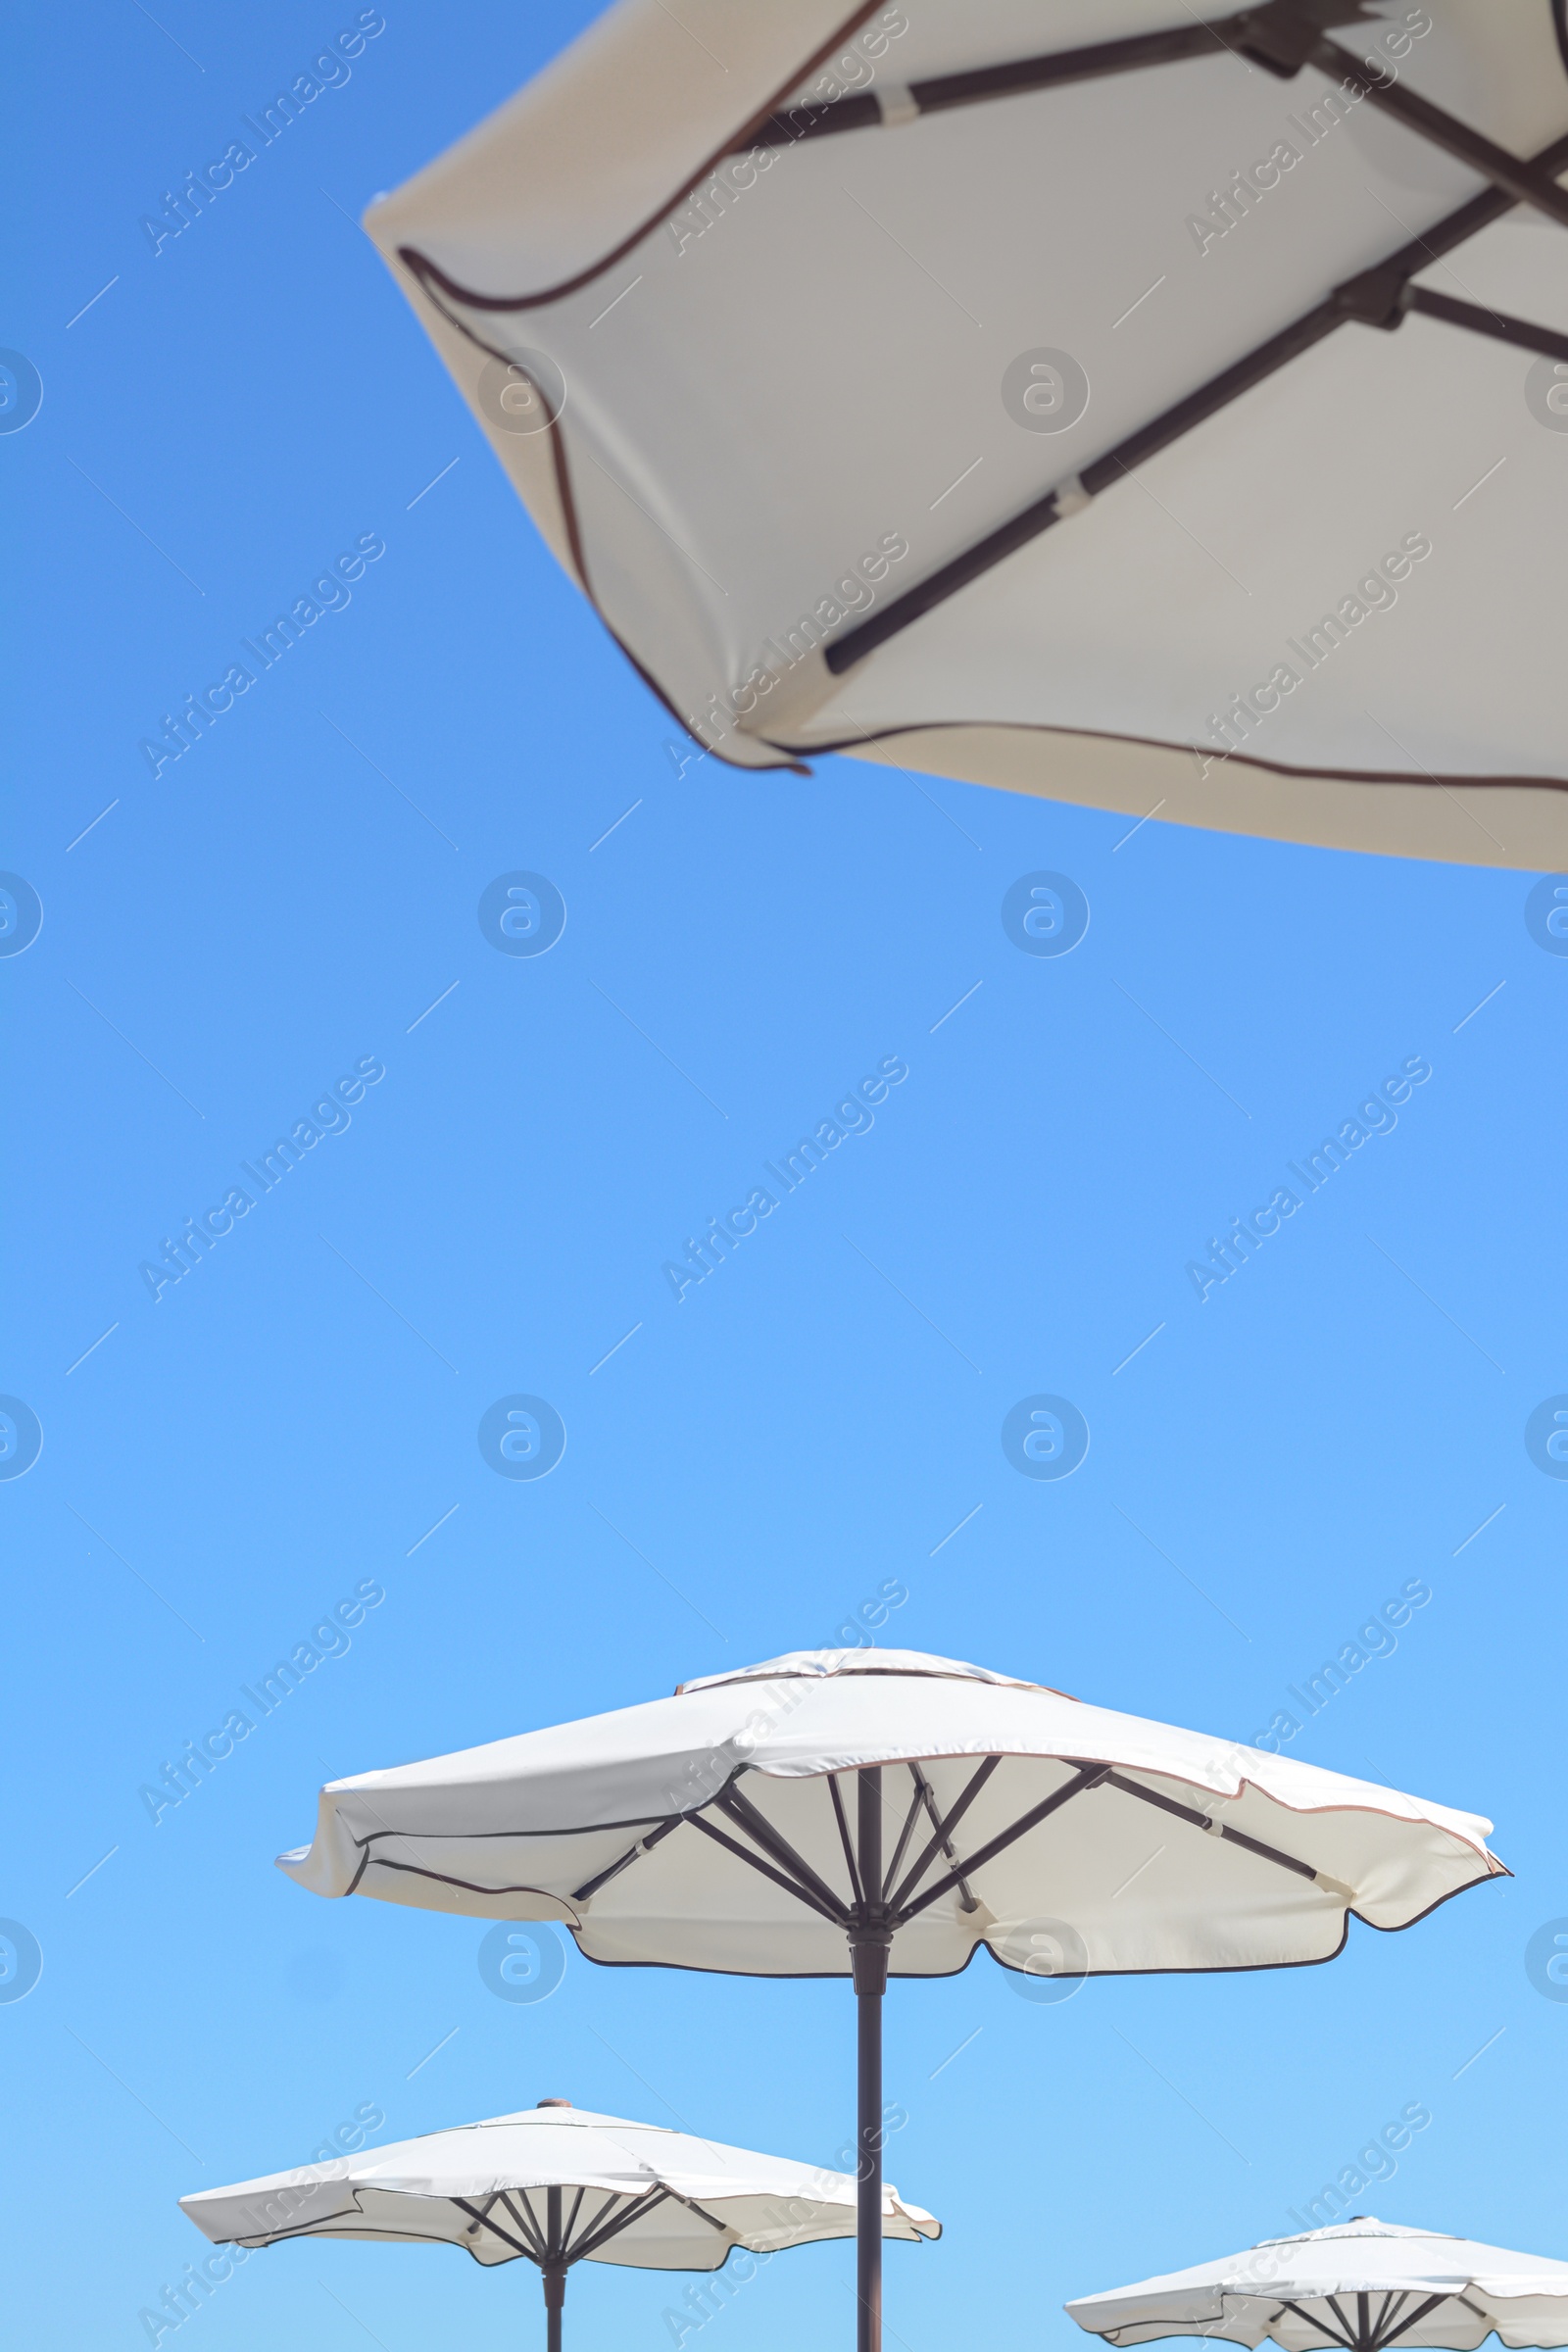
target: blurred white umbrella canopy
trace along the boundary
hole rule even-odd
[[[534,2109],[374,2148],[362,2154],[185,2196],[180,2207],[213,2242],[256,2248],[306,2236],[452,2244],[488,2268],[524,2258],[539,2267],[544,2289],[549,2352],[559,2352],[566,2274],[582,2260],[656,2270],[712,2272],[737,2248],[768,2256],[784,2248],[855,2234],[857,2183],[846,2176],[651,2126],[578,2110],[564,2099],[546,2099]],[[915,2242],[941,2236],[941,2224],[888,2186],[882,2198],[882,2234]]]
[[[1086,2329],[1120,2347],[1179,2334],[1220,2339],[1253,2348],[1270,2338],[1286,2352],[1391,2352],[1396,2343],[1412,2352],[1474,2352],[1493,2331],[1507,2348],[1568,2345],[1568,2263],[1358,2217],[1313,2232],[1262,2242],[1247,2252],[1068,2303],[1064,2309]]]
[[[545,72],[365,218],[372,236],[545,538],[645,678],[704,749],[746,767],[777,767],[828,750],[1093,807],[1282,839],[1507,867],[1568,866],[1568,754],[1558,709],[1568,482],[1568,52],[1563,0],[1281,0],[1200,21],[1181,0],[794,0],[787,9],[742,0],[620,0]]]
[[[1326,1961],[1343,1949],[1350,1912],[1380,1930],[1405,1928],[1448,1896],[1505,1870],[1487,1849],[1488,1821],[1273,1754],[1085,1704],[1047,1688],[921,1652],[871,1650],[804,1652],[685,1685],[672,1697],[333,1784],[321,1792],[315,1842],[278,1858],[285,1873],[321,1895],[360,1894],[475,1917],[563,1922],[590,1960],[762,1975],[852,1977],[858,1999],[858,2150],[861,2352],[880,2342],[881,2011],[887,1977],[956,1974],[984,1946],[1006,1967],[1046,1977],[1287,1966]]]

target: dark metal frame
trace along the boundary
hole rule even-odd
[[[1246,23],[1244,14],[1211,23],[1195,24],[910,82],[902,89],[919,117],[977,102],[1029,93],[1113,74],[1221,54],[1236,47],[1235,30]],[[730,153],[739,154],[856,129],[878,126],[886,120],[875,93],[856,92],[830,104],[790,106],[780,110]]]
[[[1391,2288],[1383,2291],[1382,2308],[1375,2323],[1370,2316],[1372,2293],[1356,2289],[1356,2316],[1353,2323],[1343,2309],[1337,2293],[1312,2299],[1328,2305],[1339,2327],[1331,2328],[1293,2299],[1286,2298],[1280,2307],[1299,2319],[1306,2328],[1340,2352],[1385,2352],[1438,2306],[1451,2298],[1442,2291],[1424,2297],[1411,2312],[1403,2311],[1413,2290]],[[1392,2319],[1398,2319],[1398,2326],[1390,2326]]]
[[[857,2216],[859,2352],[880,2352],[882,2164],[882,2005],[898,1932],[946,1895],[955,1894],[965,1913],[979,1908],[972,1882],[989,1863],[1076,1796],[1104,1787],[1321,1886],[1344,1903],[1347,1934],[1351,1893],[1299,1856],[1288,1854],[1159,1789],[1149,1788],[1113,1764],[1076,1757],[1029,1759],[1061,1764],[1071,1777],[965,1855],[956,1833],[1004,1757],[983,1755],[945,1813],[919,1760],[902,1759],[912,1786],[889,1858],[884,1860],[884,1773],[900,1765],[856,1767],[854,1824],[836,1774],[824,1774],[848,1892],[840,1893],[740,1787],[751,1769],[742,1765],[714,1794],[687,1810],[641,1821],[596,1825],[600,1832],[622,1827],[633,1842],[564,1898],[578,1907],[682,1826],[688,1826],[846,1936],[858,2012]],[[407,1835],[385,1831],[367,1834],[354,1883],[357,1886],[380,1838]],[[556,2312],[550,2352],[559,2352],[559,2302],[547,2277],[547,2308]],[[547,1832],[496,1831],[494,1838],[563,1835],[560,1824]],[[922,1820],[930,1831],[909,1862]],[[471,1889],[492,1898],[502,1890],[491,1885]],[[469,1886],[440,1873],[422,1873],[450,1884]],[[540,2260],[529,2246],[514,2244],[514,2251]],[[1252,1964],[1270,1967],[1313,1964],[1284,1961]],[[580,1943],[582,1920],[567,1920]],[[1355,2346],[1351,2352],[1381,2352],[1381,2346]],[[943,1869],[922,1886],[940,1856]],[[569,2259],[588,2251],[579,2240]],[[416,1871],[416,1864],[381,1865]]]
[[[1568,226],[1568,196],[1553,175],[1568,164],[1568,139],[1558,140],[1534,157],[1520,160],[1394,80],[1382,80],[1327,35],[1327,24],[1367,21],[1367,10],[1336,0],[1267,0],[1267,5],[1184,33],[1190,43],[1200,34],[1287,78],[1311,64],[1486,177],[1492,186],[1374,268],[1345,282],[1307,313],[1089,465],[1070,484],[1054,489],[876,612],[827,643],[822,654],[830,673],[842,675],[888,640],[1113,483],[1348,321],[1396,330],[1410,311],[1568,363],[1568,334],[1413,286],[1414,276],[1519,203],[1529,203],[1559,223]],[[911,84],[911,96],[969,80],[968,98],[940,93],[933,103],[951,105],[1165,61],[1147,57],[1137,40],[1033,60],[935,85]],[[1553,0],[1554,18],[1568,64],[1568,0]]]
[[[547,2352],[562,2352],[563,2312],[567,2272],[666,2200],[676,2202],[726,2236],[727,2226],[693,2200],[661,2182],[637,2196],[610,2189],[574,2237],[584,2201],[591,2192],[586,2184],[546,2184],[543,2223],[529,2202],[529,2189],[498,2189],[480,2205],[459,2195],[443,2201],[469,2217],[466,2234],[473,2237],[483,2228],[508,2247],[511,2257],[531,2260],[540,2271],[547,2318]],[[238,2240],[244,2244],[278,2243],[290,2238],[337,2234],[333,2226],[350,2217],[342,2212],[326,2220],[270,2233],[266,2239]],[[419,2236],[428,2242],[452,2244],[452,2240],[434,2233],[368,2229],[354,2235]],[[570,2210],[562,2216],[567,2185],[576,2188]],[[493,2217],[500,2206],[511,2226],[509,2230]]]
[[[1336,2352],[1386,2352],[1439,2306],[1453,2300],[1478,2317],[1486,2317],[1462,2292],[1441,2291],[1430,2293],[1406,2310],[1418,2290],[1394,2286],[1383,2290],[1341,2290],[1355,2295],[1356,2315],[1353,2322],[1342,2306],[1339,2291],[1308,2298],[1314,2305],[1327,2305],[1337,2324],[1332,2326],[1292,2296],[1283,2297],[1265,2325],[1265,2332],[1282,2344],[1284,2340],[1275,2333],[1279,2320],[1288,2312],[1299,2321],[1309,2335]],[[1381,2292],[1381,2308],[1375,2321],[1371,2316],[1371,2303]],[[1110,2342],[1118,2341],[1121,2329],[1101,2330]],[[1243,2290],[1230,2290],[1243,2302],[1250,2299]],[[1223,2329],[1209,2328],[1202,2332],[1223,2335]]]
[[[616,2190],[604,2191],[604,2201],[587,2219],[579,2235],[573,2236],[588,2188],[579,2183],[569,2211],[563,2220],[564,2186],[553,2183],[545,2187],[546,2211],[542,2226],[528,2201],[529,2191],[499,2190],[480,2207],[460,2196],[450,2202],[470,2217],[468,2235],[486,2228],[514,2252],[533,2262],[540,2269],[547,2318],[547,2352],[562,2352],[563,2314],[567,2272],[574,2264],[591,2256],[663,2201],[674,2199],[725,2235],[726,2226],[692,2200],[680,2196],[661,2182],[640,2196],[627,2198]],[[518,2234],[513,2234],[492,2218],[499,2204]]]
[[[899,91],[895,120],[923,115],[1163,65],[1233,54],[1287,80],[1310,65],[1483,175],[1491,188],[1374,268],[1343,283],[1322,302],[1086,466],[1071,482],[1053,489],[915,585],[823,646],[829,673],[842,675],[905,628],[1349,320],[1394,330],[1410,312],[1568,363],[1568,334],[1416,287],[1412,277],[1520,202],[1568,226],[1568,195],[1554,177],[1568,163],[1568,138],[1521,160],[1330,39],[1331,26],[1380,23],[1364,0],[1262,0],[1262,4],[1209,22],[914,81]],[[888,120],[875,93],[859,91],[825,106],[782,107],[731,150],[737,153],[875,127]],[[497,350],[449,305],[456,301],[482,312],[524,311],[561,293],[493,297],[463,286],[412,245],[399,255],[447,320],[488,353]],[[1568,69],[1568,0],[1549,0],[1558,45]]]
[[[1311,310],[1084,467],[1067,490],[1058,486],[859,623],[827,643],[822,652],[829,671],[841,675],[893,636],[1111,485],[1349,321],[1395,330],[1411,310],[1567,362],[1568,335],[1412,286],[1413,276],[1513,208],[1513,198],[1494,190],[1475,198],[1375,268],[1347,280]],[[1568,137],[1534,158],[1537,168],[1568,167]]]
[[[947,1894],[956,1894],[963,1911],[979,1908],[971,1881],[992,1861],[1078,1795],[1105,1786],[1301,1877],[1317,1879],[1315,1868],[1131,1778],[1108,1763],[1062,1757],[1072,1777],[963,1856],[956,1841],[962,1822],[1004,1759],[996,1753],[980,1758],[955,1800],[944,1813],[919,1762],[906,1761],[913,1788],[890,1857],[884,1859],[884,1772],[897,1767],[870,1766],[857,1769],[854,1832],[836,1773],[825,1776],[849,1889],[848,1899],[834,1888],[744,1792],[739,1772],[706,1807],[668,1820],[573,1892],[572,1903],[583,1902],[682,1821],[847,1935],[858,2015],[857,2177],[858,2352],[880,2352],[882,2257],[882,2007],[896,1934]],[[906,1866],[922,1817],[931,1831]],[[944,1866],[926,1886],[921,1884],[938,1861]],[[723,1815],[726,1828],[708,1817],[711,1809]]]

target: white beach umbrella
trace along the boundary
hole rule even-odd
[[[315,1842],[278,1860],[297,1883],[323,1895],[365,1894],[468,1916],[564,1922],[590,1960],[775,1976],[852,1976],[858,1996],[860,2345],[875,2347],[880,2326],[881,1999],[888,1975],[952,1975],[984,1945],[1004,1965],[1041,1977],[1271,1967],[1330,1960],[1344,1945],[1350,1911],[1378,1929],[1401,1929],[1458,1890],[1504,1871],[1486,1848],[1487,1821],[1293,1760],[1085,1704],[1037,1685],[917,1652],[874,1650],[803,1652],[683,1686],[673,1697],[334,1784],[321,1792]]]
[[[555,2097],[529,2110],[368,2150],[362,2154],[185,2196],[180,2207],[212,2241],[254,2248],[308,2236],[444,2243],[460,2247],[487,2268],[525,2258],[543,2275],[549,2352],[559,2352],[566,2273],[583,2260],[656,2270],[716,2272],[737,2248],[768,2256],[785,2248],[855,2233],[856,2182],[843,2175],[642,2124],[578,2110]],[[882,2198],[882,2234],[915,2242],[940,2236],[941,2224],[888,2186]]]
[[[1568,50],[1561,0],[1274,0],[1201,23],[1183,0],[793,0],[789,8],[740,0],[621,0],[535,80],[367,216],[366,224],[562,564],[675,716],[722,760],[765,768],[831,749],[1051,798],[1233,831],[1489,865],[1568,866],[1568,766],[1557,693],[1568,509]]]
[[[1568,2263],[1359,2217],[1310,2233],[1265,2241],[1245,2253],[1068,2303],[1064,2308],[1084,2328],[1120,2347],[1177,2334],[1216,2338],[1253,2347],[1270,2338],[1287,2352],[1382,2352],[1397,2343],[1412,2351],[1474,2352],[1493,2331],[1509,2348],[1568,2345]]]

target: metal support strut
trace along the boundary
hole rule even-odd
[[[858,2118],[857,2140],[858,2352],[881,2352],[882,2254],[882,2039],[883,2006],[892,1937],[883,1891],[881,1767],[867,1767],[858,1773],[858,1860],[861,1898],[856,1905],[849,1935],[858,2016]]]

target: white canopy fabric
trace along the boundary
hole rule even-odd
[[[1487,1850],[1488,1821],[1284,1757],[1090,1705],[1046,1688],[918,1652],[858,1650],[800,1653],[687,1685],[672,1697],[333,1784],[321,1792],[315,1842],[278,1858],[288,1876],[321,1895],[361,1894],[471,1916],[564,1922],[590,1959],[779,1976],[852,1974],[846,1935],[857,1922],[890,1937],[893,1974],[932,1977],[961,1970],[983,1944],[1004,1964],[1036,1975],[1268,1967],[1328,1960],[1343,1946],[1349,1911],[1382,1930],[1406,1927],[1445,1898],[1504,1869]],[[865,1767],[881,1767],[879,1827],[886,1867],[862,1886],[853,1827]]]
[[[259,2247],[301,2236],[453,2243],[487,2268],[522,2258],[566,2269],[582,2259],[658,2270],[716,2271],[736,2246],[761,2252],[856,2234],[856,2183],[850,2177],[663,2129],[553,2104],[368,2150],[362,2154],[185,2196],[180,2207],[213,2242]],[[883,2195],[883,2235],[912,2241],[940,2237],[941,2224],[887,2185]]]
[[[1568,577],[1568,70],[1562,0],[1280,0],[1201,25],[1180,0],[621,0],[530,85],[368,215],[366,223],[551,547],[672,713],[721,760],[767,768],[827,750],[1145,816],[1284,839],[1506,867],[1568,866],[1568,760],[1557,687]]]
[[[1252,2347],[1269,2337],[1288,2352],[1377,2352],[1394,2344],[1472,2352],[1494,2331],[1508,2348],[1568,2345],[1568,2263],[1360,2217],[1308,2234],[1265,2241],[1248,2252],[1071,2302],[1064,2308],[1083,2328],[1121,2347],[1173,2335],[1215,2337]]]

